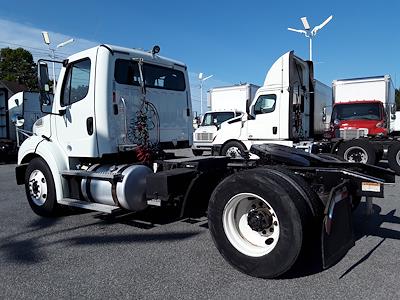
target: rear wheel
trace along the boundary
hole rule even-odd
[[[37,214],[41,216],[47,216],[45,217],[55,216],[58,208],[56,200],[56,195],[54,181],[50,170],[46,162],[41,158],[34,158],[29,164],[26,171],[25,178],[25,188],[28,201],[33,211]]]
[[[245,148],[240,142],[235,141],[231,141],[229,142],[223,146],[221,153],[221,155],[230,157],[235,158],[244,158],[245,153],[246,149]]]
[[[274,278],[290,270],[297,260],[301,251],[305,234],[306,222],[310,220],[310,211],[305,202],[291,184],[278,175],[265,169],[255,169],[237,173],[227,178],[217,186],[211,197],[208,210],[209,226],[215,245],[226,260],[237,269],[251,276],[266,278]]]
[[[400,143],[398,142],[392,144],[388,150],[388,162],[390,169],[391,169],[396,172],[397,175],[400,175]]]
[[[341,157],[345,160],[351,162],[355,162],[373,165],[376,164],[376,154],[374,148],[368,141],[364,140],[359,140],[355,139],[355,140],[346,141],[339,145],[338,154]]]

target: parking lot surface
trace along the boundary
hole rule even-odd
[[[97,212],[77,213],[60,218],[46,219],[35,215],[31,210],[25,197],[24,186],[16,186],[13,163],[0,166],[0,299],[36,298],[89,299],[113,297],[135,299],[227,299],[262,299],[294,298],[298,299],[337,298],[400,299],[400,184],[386,187],[386,199],[374,199],[374,212],[372,216],[364,216],[366,204],[362,203],[355,213],[354,230],[357,238],[356,245],[334,266],[326,270],[308,266],[301,272],[284,279],[264,280],[250,277],[235,270],[223,260],[214,246],[207,228],[207,218],[173,221],[160,214],[152,220],[132,213],[111,218]]]

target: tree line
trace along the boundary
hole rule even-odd
[[[37,78],[37,64],[34,62],[32,54],[28,51],[22,48],[13,49],[9,48],[2,48],[0,51],[0,80],[4,80],[16,82],[23,84],[27,86],[29,90],[33,91],[38,89]]]

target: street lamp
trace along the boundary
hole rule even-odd
[[[214,76],[212,75],[210,75],[206,77],[203,77],[204,74],[200,72],[198,77],[200,81],[200,110],[200,114],[203,115],[203,82]]]
[[[321,29],[329,22],[330,22],[333,17],[331,14],[324,22],[323,21],[320,25],[316,26],[311,30],[310,31],[311,28],[307,20],[307,17],[302,17],[301,19],[304,29],[305,30],[300,29],[288,28],[289,31],[297,32],[303,34],[308,38],[309,38],[309,60],[312,61],[312,39],[315,35],[316,37],[317,32]]]
[[[55,59],[55,51],[56,49],[50,47],[50,39],[49,34],[47,31],[43,31],[42,34],[44,42],[48,45],[49,49],[51,52],[51,57],[54,61]],[[55,65],[53,61],[52,66],[53,84],[53,93],[55,93],[56,84],[55,73]],[[74,40],[73,38],[70,39],[61,43],[56,46],[57,49],[65,46],[75,41]]]

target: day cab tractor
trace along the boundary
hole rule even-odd
[[[154,47],[150,52],[109,45],[101,45],[75,54],[63,61],[54,97],[50,94],[47,64],[50,60],[38,60],[42,111],[46,114],[34,123],[32,136],[26,139],[19,148],[16,172],[17,183],[25,185],[27,199],[34,213],[46,217],[55,217],[66,212],[68,207],[76,207],[111,214],[123,211],[152,213],[160,210],[177,218],[189,217],[193,215],[207,215],[211,235],[220,253],[233,266],[248,275],[265,278],[275,278],[291,270],[295,264],[303,259],[304,250],[313,241],[321,244],[323,265],[328,268],[344,255],[354,244],[351,211],[362,197],[384,197],[384,185],[395,181],[394,172],[365,164],[344,162],[328,155],[314,155],[301,150],[281,145],[255,144],[250,150],[258,159],[247,157],[239,159],[217,156],[181,158],[165,154],[164,149],[191,147],[192,141],[192,111],[187,66],[181,62],[159,56],[159,47]]]

